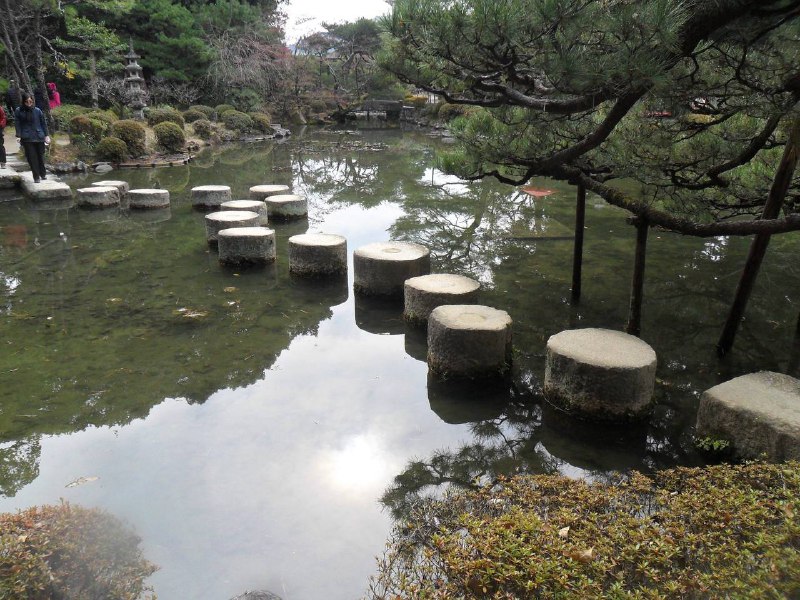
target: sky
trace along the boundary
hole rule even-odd
[[[362,17],[373,18],[389,12],[391,6],[383,0],[347,0],[343,2],[335,0],[289,0],[288,5],[283,6],[288,16],[286,26],[286,40],[287,44],[293,44],[304,35],[322,29],[321,22],[348,22],[355,21]]]

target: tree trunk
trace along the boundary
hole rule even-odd
[[[580,183],[577,185],[576,202],[575,231],[571,296],[571,300],[573,304],[578,303],[581,293],[582,259],[583,247],[585,212],[586,190],[584,185]]]
[[[800,313],[798,316],[792,348],[787,369],[787,374],[794,377],[800,377]]]
[[[42,52],[41,40],[43,36],[42,29],[42,15],[41,11],[37,9],[34,13],[33,30],[34,38],[36,42],[34,46],[34,63],[35,81],[36,85],[40,90],[44,97],[44,105],[41,109],[45,115],[50,132],[54,131],[54,121],[51,114],[50,109],[45,78],[45,70]]]
[[[723,358],[732,348],[739,325],[742,320],[762,262],[771,238],[771,234],[756,234],[752,242],[745,265],[741,274],[730,310],[717,345],[717,354]],[[800,119],[796,119],[793,123],[781,160],[776,171],[770,191],[762,215],[761,219],[775,219],[779,214],[792,179],[798,158],[798,144],[800,140]]]
[[[637,229],[634,270],[631,287],[630,302],[628,321],[626,327],[626,332],[632,335],[639,336],[641,331],[641,327],[646,251],[647,239],[649,226],[646,220],[638,218],[633,222]]]
[[[89,52],[89,66],[90,68],[89,85],[92,107],[96,109],[99,108],[99,101],[98,84],[97,71],[96,56],[93,50]]]

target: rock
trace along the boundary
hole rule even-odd
[[[109,172],[113,170],[113,168],[110,164],[106,163],[101,163],[94,166],[94,171],[98,173],[105,173]]]
[[[729,442],[734,456],[747,459],[754,459],[764,455],[771,461],[800,460],[800,380],[781,373],[763,371],[738,377],[711,388],[702,394],[697,417],[696,437]]]

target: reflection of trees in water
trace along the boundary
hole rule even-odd
[[[39,460],[41,453],[41,446],[39,436],[31,436],[20,439],[0,442],[0,496],[12,497],[21,489],[36,479],[39,473]]]

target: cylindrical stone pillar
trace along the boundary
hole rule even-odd
[[[550,403],[566,412],[595,419],[611,421],[623,421],[641,418],[647,414],[651,406],[654,388],[657,358],[654,350],[644,341],[634,336],[618,331],[594,328],[563,331],[550,337],[547,343],[544,394]]]
[[[289,193],[289,185],[271,184],[266,184],[264,185],[260,185],[252,186],[249,190],[251,199],[256,200],[260,200],[262,201],[271,196],[280,195]]]
[[[170,195],[168,190],[164,189],[135,189],[128,192],[129,204],[129,208],[136,210],[159,209],[170,207]]]
[[[264,201],[252,200],[231,200],[222,203],[220,206],[220,210],[249,211],[256,212],[259,216],[258,226],[266,226],[268,223],[268,216],[267,207]]]
[[[382,296],[402,296],[404,282],[410,278],[430,273],[430,252],[424,245],[402,242],[380,242],[363,246],[354,251],[354,289],[357,293]]]
[[[129,183],[125,181],[117,180],[106,180],[102,181],[98,181],[91,184],[92,186],[105,187],[114,187],[118,189],[121,198],[125,197],[128,192],[130,188]]]
[[[428,320],[428,365],[431,372],[440,377],[477,378],[502,377],[508,373],[511,363],[512,321],[509,315],[504,311],[481,305],[443,305],[432,310]]]
[[[308,207],[306,198],[302,196],[294,194],[283,194],[279,195],[273,195],[265,198],[264,201],[266,203],[269,216],[270,219],[281,220],[288,220],[300,218],[307,216],[308,212]]]
[[[76,205],[88,208],[106,208],[120,205],[120,195],[117,187],[103,186],[90,186],[92,187],[76,189]]]
[[[347,269],[347,240],[342,236],[331,234],[317,233],[319,234],[302,234],[289,237],[289,268],[291,273],[306,276],[325,276],[345,273]]]
[[[192,205],[197,208],[205,209],[218,208],[222,203],[232,199],[230,186],[221,185],[206,185],[204,186],[198,186],[191,189]]]
[[[250,264],[264,264],[274,261],[276,257],[275,244],[275,231],[264,227],[256,226],[252,227],[238,227],[225,229],[218,231],[218,245],[220,262],[233,265]]]
[[[210,245],[217,245],[217,240],[218,232],[224,229],[240,227],[253,227],[257,226],[258,214],[251,211],[220,211],[209,213],[205,217],[207,240]]]
[[[431,312],[438,306],[453,304],[459,304],[463,305],[476,303],[480,283],[470,278],[454,274],[430,274],[407,279],[404,284],[404,317],[413,324],[425,324]]]

